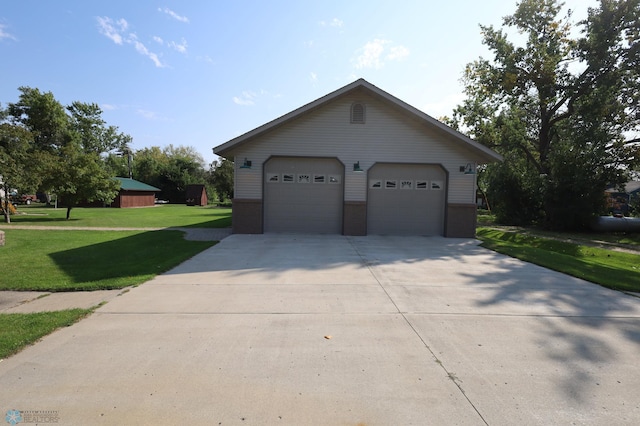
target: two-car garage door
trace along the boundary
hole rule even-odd
[[[264,165],[264,232],[280,232],[334,234],[342,234],[344,194],[344,165],[335,158],[272,157]],[[367,234],[390,235],[443,235],[446,194],[446,174],[440,165],[377,163],[367,171]]]

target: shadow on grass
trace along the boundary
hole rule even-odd
[[[154,231],[139,233],[122,238],[53,253],[49,255],[59,268],[71,279],[73,283],[47,283],[47,291],[68,291],[110,289],[116,289],[139,284],[160,273],[165,272],[216,243],[209,241],[185,241],[181,231]]]
[[[182,226],[184,228],[226,228],[231,227],[231,216],[227,217],[223,217],[203,222],[190,225]]]

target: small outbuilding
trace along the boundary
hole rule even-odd
[[[356,235],[379,234],[460,237],[474,237],[476,225],[476,170],[478,165],[502,160],[497,153],[364,80],[360,79],[247,133],[214,148],[215,154],[234,161],[233,233],[293,232]]]
[[[131,178],[115,177],[120,183],[120,190],[115,200],[111,204],[112,207],[122,208],[154,206],[155,203],[156,193],[161,191],[160,189]]]
[[[205,184],[189,184],[186,188],[186,204],[189,206],[207,206],[208,200]]]

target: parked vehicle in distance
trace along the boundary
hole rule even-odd
[[[16,194],[12,194],[11,200],[13,204],[24,204],[28,205],[32,203],[33,202],[37,202],[39,201],[36,195],[30,194],[24,194],[19,196]]]

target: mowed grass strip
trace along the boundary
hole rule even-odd
[[[5,229],[6,245],[0,248],[0,264],[4,267],[0,279],[0,290],[67,291],[81,291],[117,289],[139,284],[152,278],[156,275],[165,272],[216,243],[209,241],[188,241],[183,238],[183,233],[178,231],[110,231],[46,230],[33,230]]]
[[[0,314],[0,360],[18,352],[24,347],[37,341],[44,336],[61,327],[69,326],[91,313],[93,310],[75,309],[62,311],[34,313],[26,314]]]
[[[483,247],[535,264],[580,278],[610,288],[623,291],[640,292],[640,255],[615,251],[533,236],[516,232],[511,232],[485,228],[477,228],[477,238],[481,240]]]
[[[93,227],[122,228],[122,227],[139,228],[193,227],[212,228],[223,228],[231,226],[231,209],[211,206],[161,205],[152,207],[136,208],[72,208],[70,220],[66,220],[66,208],[41,207],[29,206],[18,206],[20,214],[16,214],[11,217],[12,224],[19,225]]]

